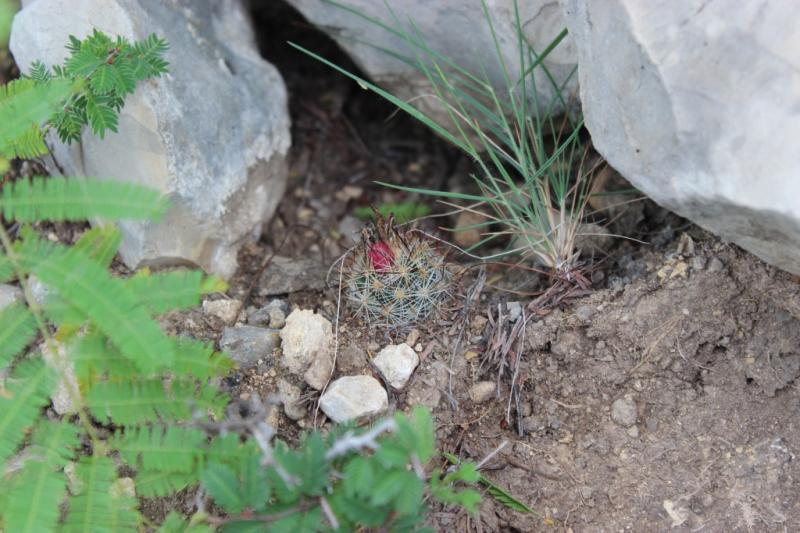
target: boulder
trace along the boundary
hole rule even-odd
[[[430,47],[473,73],[479,74],[484,72],[498,91],[506,91],[502,71],[489,24],[484,16],[480,1],[445,0],[433,2],[422,0],[394,0],[389,11],[385,2],[370,0],[347,0],[344,4],[365,16],[376,18],[395,28],[395,19],[405,22],[405,30],[415,32],[407,21],[411,19]],[[427,78],[415,68],[377,48],[381,47],[412,58],[418,50],[410,50],[402,39],[349,11],[320,0],[287,0],[312,23],[329,33],[372,81],[404,100],[414,99],[413,104],[431,113],[444,124],[450,124],[443,110],[432,98],[418,99],[422,95],[431,95]],[[566,26],[557,0],[527,0],[519,3],[520,20],[526,40],[538,52],[542,52]],[[519,77],[519,58],[514,0],[496,0],[488,3],[500,50],[513,80]],[[576,63],[576,53],[569,36],[543,61],[558,84],[563,83],[572,73]],[[551,83],[543,76],[538,76],[536,85],[543,106],[547,106],[554,94]],[[566,88],[567,95],[578,91],[574,75]]]
[[[793,139],[800,138],[800,44],[794,7],[787,2],[726,4],[696,0],[686,3],[615,0],[604,2],[562,1],[566,22],[578,52],[580,90],[585,119],[596,149],[629,181],[660,204],[789,272],[800,274],[800,153]]]
[[[50,137],[53,159],[48,166],[51,172],[137,182],[161,190],[172,199],[173,206],[160,223],[122,221],[121,255],[127,266],[191,263],[227,278],[237,269],[236,251],[246,239],[259,236],[261,225],[271,217],[284,192],[287,176],[286,156],[290,143],[286,90],[278,71],[260,57],[246,12],[238,0],[176,0],[169,2],[137,0],[28,0],[13,22],[10,48],[23,73],[38,58],[50,66],[62,63],[67,54],[65,47],[70,33],[82,38],[96,28],[113,35],[139,40],[154,32],[170,43],[168,74],[140,85],[126,101],[119,118],[119,133],[108,133],[102,141],[86,129],[80,142],[67,146]]]

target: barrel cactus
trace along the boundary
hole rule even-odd
[[[452,277],[446,266],[444,256],[438,252],[432,241],[419,232],[400,230],[394,226],[392,217],[385,219],[376,212],[376,221],[362,232],[361,241],[344,262],[343,280],[346,298],[357,315],[369,324],[386,326],[392,329],[406,329],[432,316],[450,296]]]

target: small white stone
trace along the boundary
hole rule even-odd
[[[287,317],[285,326],[281,329],[280,334],[282,342],[284,364],[290,372],[298,376],[303,375],[310,366],[319,352],[328,352],[333,341],[332,324],[324,317],[309,310],[296,309]]]
[[[80,394],[73,361],[68,353],[68,348],[64,344],[56,343],[54,353],[43,343],[41,350],[44,361],[57,372],[58,378],[58,382],[51,396],[51,399],[54,411],[59,415],[69,415],[77,413],[77,408],[73,401],[73,397],[78,397]]]
[[[373,363],[390,385],[396,389],[401,389],[405,386],[419,362],[419,356],[406,342],[398,345],[389,345],[382,349],[373,359]]]
[[[270,359],[274,351],[279,345],[279,336],[277,330],[244,325],[224,328],[220,342],[220,348],[224,351],[243,369],[254,367],[258,364],[259,360]]]
[[[317,390],[322,390],[333,372],[333,362],[331,354],[329,350],[322,350],[317,352],[310,366],[304,374],[304,380],[308,385]]]
[[[4,284],[0,284],[0,310],[1,310],[15,302],[22,300],[23,296],[21,289],[12,285]]]
[[[228,299],[221,299],[219,300],[204,300],[202,306],[204,312],[216,316],[227,324],[232,324],[237,317],[241,304],[238,300]]]
[[[123,477],[117,479],[111,486],[109,491],[113,498],[136,498],[135,483],[133,479],[129,477]]]
[[[476,403],[481,403],[491,399],[495,392],[496,384],[492,381],[482,381],[474,384],[469,391],[469,395],[471,400]]]
[[[30,275],[28,279],[28,288],[33,299],[37,303],[41,305],[43,304],[47,298],[53,291],[49,286],[41,282],[38,277],[34,275]]]
[[[414,346],[417,342],[417,341],[420,337],[420,333],[418,329],[414,328],[409,333],[407,337],[405,342],[410,346]]]
[[[335,422],[340,423],[380,414],[388,408],[388,397],[387,393],[378,381],[370,376],[359,375],[342,377],[331,383],[325,393],[320,399],[320,407],[325,414]]]
[[[515,322],[519,318],[522,312],[522,306],[520,302],[508,302],[507,307],[509,315],[509,322]]]
[[[638,416],[638,408],[636,403],[630,395],[627,395],[614,401],[611,406],[611,416],[612,420],[621,426],[627,428],[631,427],[636,423]]]
[[[307,413],[306,409],[301,405],[299,401],[301,394],[301,389],[285,380],[281,379],[277,384],[280,399],[283,405],[286,416],[295,421],[303,419]]]

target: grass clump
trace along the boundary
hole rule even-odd
[[[363,87],[374,91],[431,129],[468,155],[476,164],[477,170],[472,176],[479,194],[471,194],[415,188],[394,184],[383,184],[401,190],[437,197],[447,204],[479,213],[485,217],[484,221],[467,229],[480,229],[483,239],[469,250],[501,238],[511,244],[493,258],[519,253],[561,274],[567,274],[575,267],[579,254],[575,247],[589,191],[590,169],[585,168],[586,149],[581,138],[582,118],[574,112],[575,96],[566,92],[575,70],[562,80],[557,80],[543,62],[568,34],[565,29],[544,50],[536,51],[525,39],[518,8],[515,1],[515,33],[518,55],[513,69],[503,55],[491,14],[485,0],[476,5],[476,11],[481,10],[491,35],[504,86],[499,90],[492,84],[487,73],[468,70],[449,57],[433,49],[411,19],[403,20],[386,4],[392,19],[387,22],[368,16],[345,4],[329,0],[333,4],[401,39],[408,52],[378,48],[390,56],[402,60],[424,76],[430,85],[431,94],[417,98],[431,98],[443,108],[448,121],[442,124],[426,113],[370,82],[297,45],[292,45],[354,80]],[[539,88],[540,82],[550,87],[547,98]]]

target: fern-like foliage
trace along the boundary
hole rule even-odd
[[[61,105],[70,95],[75,93],[80,84],[66,79],[54,80],[48,83],[38,83],[33,80],[24,79],[13,81],[4,86],[0,86],[0,122],[3,126],[0,130],[0,156],[8,158],[16,157],[29,158],[47,154],[47,149],[44,143],[44,132],[41,127],[44,122],[58,113]]]
[[[161,193],[137,184],[107,180],[54,177],[48,178],[36,177],[31,180],[19,180],[3,188],[0,197],[0,212],[6,219],[27,222],[46,220],[83,220],[96,217],[108,219],[159,219],[170,205],[167,200]]]
[[[118,113],[124,103],[124,97],[134,92],[137,82],[159,76],[167,71],[168,63],[161,57],[169,49],[166,41],[151,35],[142,41],[133,43],[122,37],[112,38],[96,30],[82,41],[71,35],[68,47],[71,54],[62,67],[54,67],[52,75],[42,64],[34,64],[30,74],[33,79],[48,80],[55,78],[74,78],[86,80],[83,91],[72,98],[54,118],[52,122],[63,142],[78,140],[83,126],[89,124],[96,135],[103,138],[106,131],[117,131]]]
[[[14,452],[25,436],[26,431],[34,425],[38,419],[39,409],[49,403],[48,394],[52,386],[53,372],[47,367],[41,359],[25,361],[18,365],[11,376],[6,378],[4,386],[0,391],[0,464],[5,463]]]
[[[25,222],[119,218],[155,220],[169,207],[160,193],[134,184],[72,178],[36,178],[5,184],[0,191],[0,214],[6,221],[23,223],[15,242],[1,225],[0,280],[29,283],[34,276],[49,289],[45,301],[16,303],[0,311],[0,455],[0,468],[6,488],[0,492],[0,531],[138,531],[143,524],[129,480],[121,480],[110,452],[116,449],[145,475],[182,474],[187,479],[161,481],[160,488],[176,489],[199,481],[199,452],[182,457],[179,447],[206,445],[204,432],[172,425],[220,416],[228,400],[208,381],[222,377],[231,367],[230,361],[203,342],[166,337],[154,315],[198,304],[203,293],[226,289],[222,281],[197,272],[141,273],[129,281],[112,276],[107,269],[120,243],[120,233],[111,225],[88,230],[72,248],[43,240]],[[0,157],[35,156],[46,151],[43,139],[47,127],[55,126],[63,140],[74,140],[87,123],[98,133],[114,128],[124,97],[135,90],[136,82],[164,73],[166,44],[155,36],[134,44],[96,32],[83,41],[73,38],[69,44],[71,55],[64,66],[50,70],[35,63],[30,77],[0,88]],[[42,415],[59,381],[65,382],[67,368],[73,373],[78,387],[66,387],[79,421],[50,420]],[[93,420],[114,421],[119,435],[106,443],[98,437]],[[80,442],[92,442],[88,454]]]
[[[34,430],[30,445],[26,450],[22,463],[22,471],[12,478],[12,484],[8,491],[7,508],[7,525],[9,531],[48,531],[53,529],[60,515],[58,506],[65,496],[66,480],[62,470],[72,458],[79,445],[78,428],[69,422],[43,420]]]
[[[33,340],[36,332],[36,327],[35,318],[23,304],[19,303],[13,303],[0,312],[0,324],[4,325],[0,333],[0,370],[4,369],[13,357],[19,353],[25,346]]]
[[[74,473],[77,486],[68,502],[68,509],[62,530],[75,533],[91,531],[112,533],[138,530],[141,519],[136,509],[136,499],[131,495],[125,493],[125,488],[119,484],[115,463],[108,457],[94,454],[87,457],[82,457],[76,465]]]
[[[71,36],[67,47],[70,54],[63,66],[54,66],[52,70],[39,61],[33,62],[27,77],[0,87],[0,124],[4,125],[0,134],[0,156],[7,158],[32,158],[48,153],[43,137],[49,128],[54,128],[62,142],[79,141],[84,126],[89,125],[92,131],[102,139],[107,131],[117,132],[118,126],[118,114],[124,104],[125,97],[133,93],[138,83],[147,79],[159,76],[167,71],[168,63],[162,58],[169,48],[166,41],[152,35],[141,41],[132,42],[120,36],[114,39],[97,30],[83,40]]]

